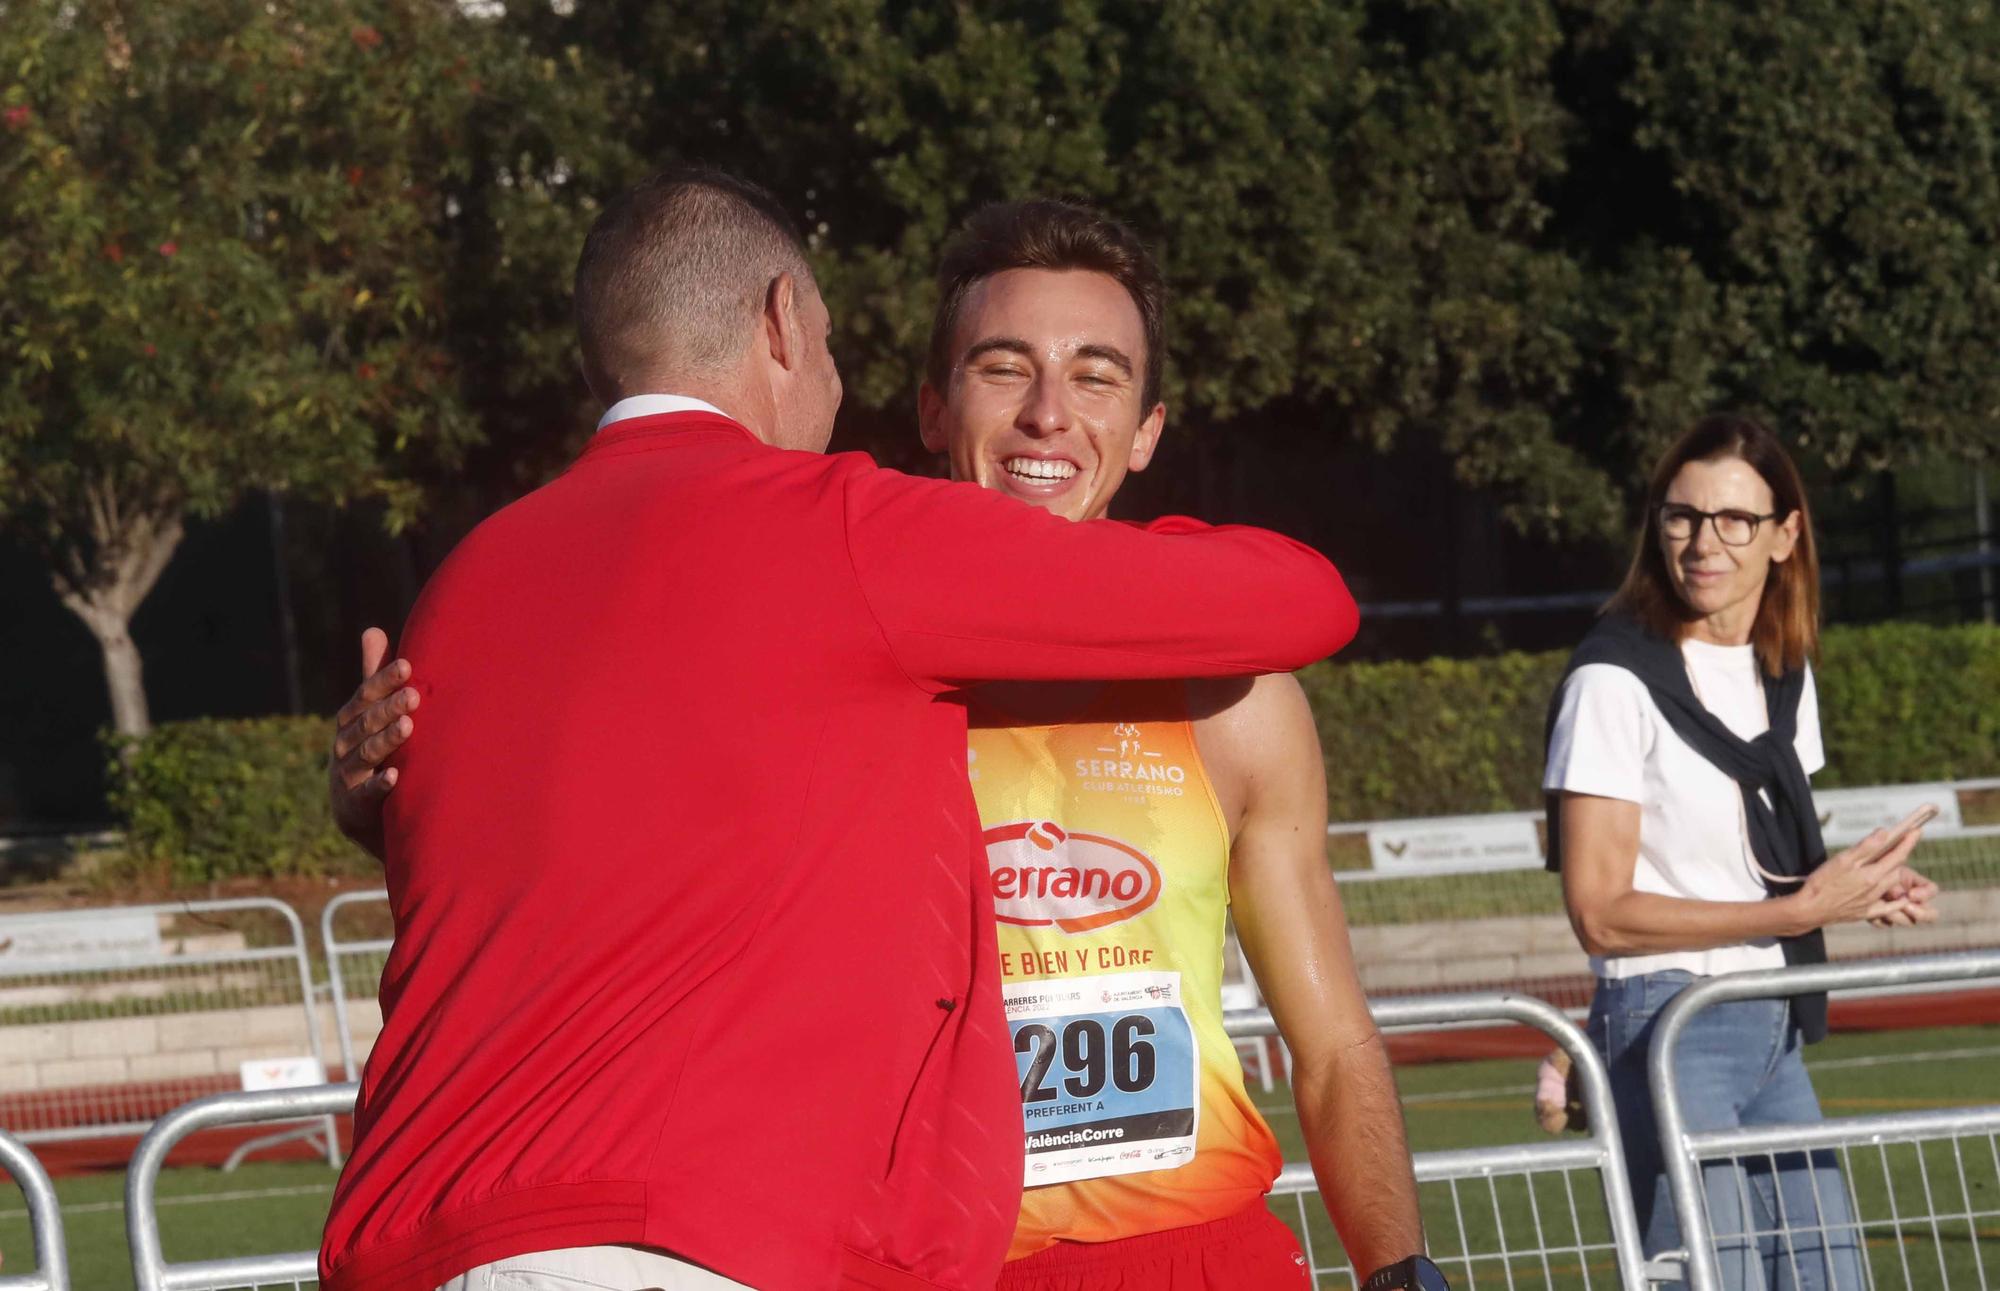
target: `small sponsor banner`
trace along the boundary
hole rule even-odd
[[[150,912],[125,913],[91,912],[87,914],[28,914],[0,916],[0,970],[55,970],[63,967],[160,956],[164,953],[157,915]]]
[[[1367,835],[1372,867],[1379,871],[1405,874],[1539,868],[1545,861],[1534,819],[1509,816],[1494,816],[1384,822],[1369,829]]]
[[[243,1089],[252,1092],[306,1087],[325,1083],[325,1074],[318,1060],[309,1056],[252,1060],[241,1063],[240,1068]]]
[[[1891,828],[1925,804],[1936,805],[1940,814],[1924,827],[1925,838],[1936,838],[1960,831],[1964,826],[1956,791],[1951,784],[1935,783],[1815,791],[1814,798],[1825,843],[1833,850],[1849,846],[1877,828]]]

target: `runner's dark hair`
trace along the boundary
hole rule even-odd
[[[927,357],[926,378],[935,389],[944,390],[952,368],[954,335],[966,295],[981,280],[1012,269],[1080,270],[1104,273],[1125,288],[1141,315],[1146,353],[1143,362],[1142,408],[1151,408],[1160,398],[1164,359],[1163,336],[1166,291],[1159,265],[1134,230],[1107,214],[1080,203],[1050,199],[990,203],[973,212],[947,244],[937,276],[938,300]]]

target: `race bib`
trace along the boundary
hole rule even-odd
[[[1003,987],[1020,1082],[1026,1138],[1026,1187],[1177,1167],[1194,1159],[1197,1121],[1198,1053],[1180,995],[1179,972],[1137,972],[1102,976],[1029,981]]]

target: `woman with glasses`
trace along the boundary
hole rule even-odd
[[[1598,978],[1587,1029],[1607,1062],[1647,1254],[1680,1245],[1647,1082],[1647,1056],[1657,1016],[1671,998],[1700,976],[1825,960],[1822,927],[1843,922],[1928,923],[1935,887],[1904,866],[1917,833],[1893,841],[1880,833],[1828,859],[1806,777],[1825,765],[1812,667],[1818,628],[1817,561],[1807,501],[1798,472],[1773,433],[1748,416],[1718,415],[1701,420],[1670,449],[1653,474],[1636,553],[1623,584],[1574,656],[1550,708],[1546,771],[1550,867],[1561,870],[1567,913]],[[1862,1288],[1866,1285],[1846,1185],[1831,1152],[1782,1154],[1709,1167],[1705,1180],[1712,1231],[1729,1288]],[[1800,1047],[1825,1035],[1824,995],[1719,1004],[1698,1014],[1679,1042],[1677,1076],[1692,1131],[1820,1119]]]

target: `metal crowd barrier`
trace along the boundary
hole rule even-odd
[[[1916,1291],[2000,1288],[2000,1105],[1837,1118],[1817,1123],[1689,1132],[1684,1101],[1674,1076],[1674,1057],[1682,1036],[1698,1012],[1721,1003],[1856,988],[1896,988],[2000,978],[2000,950],[1751,972],[1699,980],[1675,997],[1660,1016],[1649,1060],[1649,1078],[1684,1249],[1657,1254],[1651,1269],[1659,1281],[1685,1280],[1693,1291],[1725,1291],[1723,1260],[1771,1261],[1796,1284],[1801,1265],[1817,1267],[1836,1291],[1847,1282],[1837,1272],[1849,1262],[1826,1251],[1854,1247],[1865,1291],[1893,1285]],[[1744,1215],[1756,1216],[1745,1180],[1750,1167],[1776,1175],[1779,1157],[1837,1152],[1852,1222],[1823,1222],[1819,1176],[1805,1175],[1816,1203],[1814,1216],[1787,1215],[1779,1191],[1777,1211],[1742,1232],[1715,1233],[1703,1176],[1729,1168]],[[2000,1104],[2000,1077],[1989,1093]]]
[[[1508,991],[1539,995],[1584,1017],[1595,989],[1591,972],[1564,914],[1560,884],[1545,873],[1541,810],[1459,816],[1333,822],[1327,828],[1329,853],[1342,894],[1364,989],[1376,996]],[[1927,826],[1916,867],[1942,881],[1948,893],[1939,923],[1916,929],[1880,931],[1859,923],[1829,929],[1829,953],[1837,961],[1988,948],[2000,940],[2000,826],[1984,803],[2000,788],[2000,777],[1815,791],[1829,846],[1838,849],[1900,819],[1919,802],[1932,802],[1944,812]]]
[[[289,905],[264,897],[33,914],[20,918],[43,929],[73,927],[81,945],[97,930],[111,929],[128,940],[105,950],[50,959],[16,953],[0,959],[0,1063],[14,1092],[0,1097],[0,1125],[29,1144],[141,1133],[160,1114],[192,1098],[241,1084],[243,1062],[309,1057],[324,1067],[303,926]],[[252,931],[272,944],[248,945],[243,931],[227,925],[246,917],[263,923]],[[177,938],[159,935],[163,920],[203,930]],[[337,1146],[329,1133],[321,1146],[337,1165]],[[323,1129],[281,1135],[318,1138]]]
[[[1532,996],[1505,994],[1420,997],[1371,1001],[1376,1025],[1388,1029],[1494,1022],[1523,1024],[1545,1033],[1569,1055],[1578,1074],[1591,1129],[1587,1134],[1502,1146],[1416,1153],[1413,1161],[1431,1237],[1431,1255],[1458,1288],[1475,1289],[1482,1285],[1589,1288],[1600,1285],[1642,1291],[1647,1287],[1629,1184],[1604,1063],[1583,1032],[1555,1006]],[[1318,1188],[1309,1164],[1287,1164],[1272,1194],[1294,1196],[1300,1235],[1316,1286],[1354,1287],[1358,1280],[1350,1265],[1323,1260],[1315,1234],[1325,1222],[1324,1210],[1307,1204]],[[1234,1038],[1274,1035],[1277,1027],[1268,1011],[1225,1015],[1225,1029]],[[1454,1240],[1441,1241],[1439,1219],[1447,1219]],[[1580,1190],[1575,1175],[1595,1174]]]
[[[317,1280],[317,1253],[312,1251],[218,1259],[168,1264],[163,1257],[155,1194],[161,1169],[170,1151],[189,1135],[210,1128],[334,1116],[353,1112],[359,1085],[348,1083],[262,1092],[227,1092],[196,1100],[159,1118],[137,1146],[128,1170],[125,1199],[127,1231],[136,1291],[222,1291],[226,1288],[292,1287],[300,1291]]]
[[[360,904],[387,906],[387,890],[347,892],[332,898],[323,909],[320,925],[322,944],[326,956],[328,979],[344,1073],[348,1079],[357,1079],[360,1073],[357,1015],[363,1008],[374,1008],[376,1029],[380,1029],[379,1007],[371,1003],[377,996],[381,975],[394,942],[388,937],[342,941],[337,926],[339,914]]]
[[[63,1226],[53,1185],[37,1159],[19,1140],[0,1131],[0,1169],[13,1178],[25,1198],[34,1247],[35,1271],[31,1273],[0,1274],[0,1291],[67,1291],[70,1286]]]

